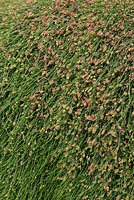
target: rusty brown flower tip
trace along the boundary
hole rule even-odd
[[[97,34],[97,36],[101,36],[99,37],[103,36],[103,32],[102,31],[98,31]]]

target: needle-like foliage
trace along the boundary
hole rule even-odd
[[[43,0],[9,1],[1,0],[0,6],[0,117],[1,151],[0,172],[1,176],[0,187],[0,200],[134,200],[134,78],[134,7],[133,0],[61,0],[47,1]]]

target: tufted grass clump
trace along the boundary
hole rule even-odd
[[[106,0],[56,0],[52,1],[48,0],[5,1],[1,0],[0,9],[0,103],[1,160],[0,165],[1,172],[0,195],[0,200],[134,200],[134,194],[134,101],[134,9],[133,0],[125,1],[114,0],[110,1]]]

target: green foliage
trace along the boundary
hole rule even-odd
[[[134,174],[133,166],[134,160],[134,60],[134,28],[133,24],[134,12],[133,1],[98,1],[75,0],[35,1],[28,1],[1,2],[0,47],[0,106],[1,160],[0,165],[1,173],[0,200],[104,200],[134,200],[134,184],[133,180]]]

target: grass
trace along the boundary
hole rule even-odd
[[[134,162],[134,52],[134,8],[133,1],[107,1],[88,1],[84,0],[74,1],[27,1],[1,1],[0,2],[0,31],[0,111],[1,155],[0,167],[1,171],[0,200],[124,200],[134,200],[134,170],[133,166]]]

